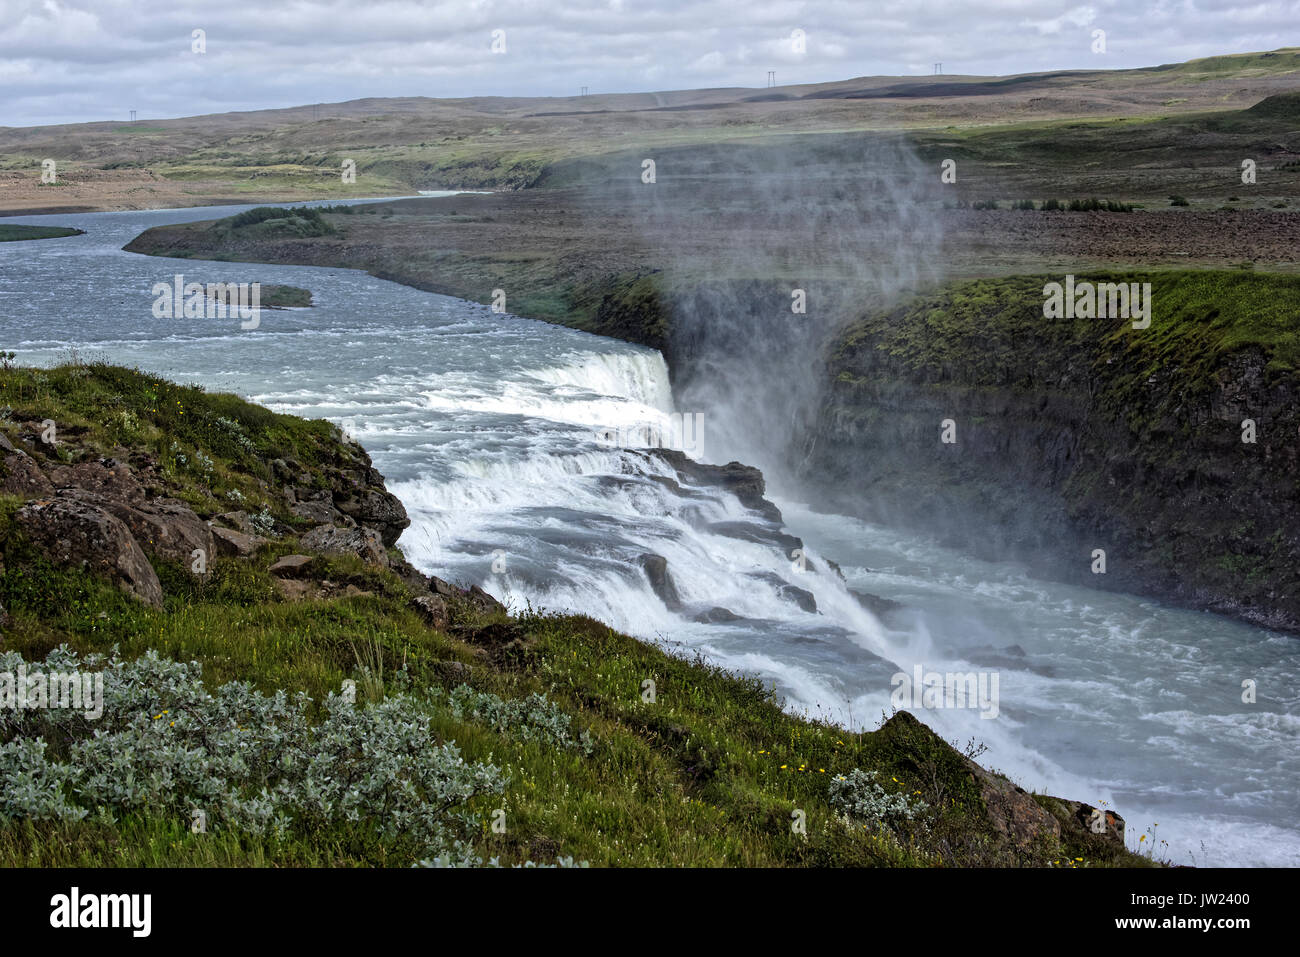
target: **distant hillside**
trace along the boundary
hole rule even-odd
[[[965,132],[1073,120],[1174,117],[1211,111],[1244,110],[1272,96],[1296,91],[1299,49],[1283,49],[1131,70],[1059,71],[1001,77],[960,76],[866,77],[769,89],[729,88],[562,97],[384,98],[132,123],[104,122],[47,127],[0,128],[0,212],[117,209],[408,194],[431,189],[516,189],[532,184],[550,164],[623,150],[713,144],[795,133],[845,133],[890,130]],[[39,185],[40,160],[56,160],[60,176],[57,185]],[[340,172],[345,159],[356,163],[356,182],[344,183]]]

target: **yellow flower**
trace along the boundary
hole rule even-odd
[[[787,767],[788,766],[783,764],[781,767],[781,769],[786,769]]]

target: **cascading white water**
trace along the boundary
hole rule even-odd
[[[24,218],[81,227],[86,237],[0,246],[0,307],[7,343],[25,362],[54,361],[71,344],[181,380],[241,393],[280,410],[336,420],[366,446],[413,519],[400,544],[415,563],[444,577],[480,584],[511,602],[591,614],[620,629],[759,674],[776,683],[793,707],[871,728],[890,707],[891,677],[914,666],[999,673],[999,714],[987,720],[975,709],[921,709],[917,714],[949,740],[981,739],[991,747],[982,760],[1029,787],[1116,807],[1129,820],[1131,844],[1154,821],[1176,862],[1300,864],[1300,834],[1292,813],[1300,777],[1300,645],[1289,637],[1131,597],[1037,581],[1016,566],[991,564],[849,518],[814,514],[793,498],[780,500],[788,531],[803,538],[811,568],[802,572],[773,525],[718,489],[680,486],[663,460],[601,440],[601,430],[665,425],[674,409],[663,359],[650,350],[516,318],[344,270],[153,259],[117,249],[147,226],[226,215],[236,208]],[[314,309],[265,313],[257,331],[205,320],[154,320],[149,288],[179,271],[198,280],[283,282],[313,290]],[[664,557],[683,606],[672,612],[656,594],[638,558],[648,552]],[[839,561],[849,586],[902,603],[882,620],[863,608],[826,563]],[[1241,679],[1259,682],[1259,705],[1240,703]],[[693,620],[716,606],[737,616],[728,622]],[[803,610],[792,588],[812,593],[818,612]]]

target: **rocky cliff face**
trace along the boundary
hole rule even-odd
[[[364,564],[393,571],[411,588],[421,615],[446,624],[448,599],[466,598],[485,608],[501,607],[490,596],[465,590],[420,573],[392,547],[410,521],[401,502],[388,491],[365,450],[337,429],[317,446],[310,467],[291,457],[271,460],[268,479],[257,478],[261,508],[218,511],[217,500],[201,488],[195,508],[176,497],[182,486],[149,449],[118,447],[109,455],[80,427],[46,432],[48,420],[11,419],[14,440],[0,430],[0,494],[20,498],[13,520],[26,545],[55,565],[76,567],[116,583],[125,593],[150,606],[163,607],[163,588],[150,558],[176,563],[200,577],[218,557],[249,558],[270,541],[294,539],[306,555],[289,555],[273,568],[277,588],[285,598],[326,597],[341,589],[312,575],[312,555],[356,555]],[[184,489],[193,502],[196,488]]]
[[[1300,293],[1297,281],[1228,274],[1167,274],[1154,281],[1155,312],[1150,330],[1135,330],[1123,319],[1044,320],[1041,277],[969,283],[857,323],[842,336],[831,359],[832,386],[804,473],[826,501],[874,519],[937,533],[961,548],[1033,561],[1053,574],[1099,587],[1146,593],[1279,628],[1300,631],[1300,388],[1283,306],[1268,301],[1267,291]],[[1096,548],[1106,551],[1106,574],[1092,572]]]

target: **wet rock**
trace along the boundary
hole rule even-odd
[[[783,600],[797,605],[800,609],[810,613],[817,613],[818,609],[814,595],[808,590],[795,586],[785,581],[777,574],[767,571],[750,574],[750,578],[764,582],[771,586],[778,596]]]
[[[314,558],[310,556],[297,554],[291,554],[280,558],[269,567],[268,571],[273,576],[281,578],[300,578],[306,576]]]
[[[881,616],[904,607],[901,603],[868,593],[862,592],[852,589],[848,589],[849,593],[856,599],[861,606],[876,615]]]
[[[667,559],[657,554],[647,553],[640,556],[638,560],[647,575],[652,590],[670,611],[681,611],[682,602],[668,569]]]
[[[694,616],[693,620],[702,623],[724,623],[742,620],[740,616],[721,606],[715,606],[705,611],[703,611]]]
[[[109,512],[88,503],[69,498],[29,503],[18,510],[15,520],[30,542],[54,562],[82,568],[113,581],[128,594],[154,607],[162,606],[162,589],[156,574],[127,526]]]
[[[803,543],[801,539],[772,527],[748,522],[724,521],[710,523],[705,530],[717,535],[774,547],[781,551],[784,556],[793,560],[795,550],[803,551]],[[812,563],[804,559],[807,567],[813,570]]]
[[[300,542],[303,548],[325,554],[356,554],[369,563],[381,566],[388,565],[389,559],[379,532],[370,528],[342,528],[332,525],[324,525],[313,529],[301,537]]]
[[[654,449],[650,454],[656,455],[673,467],[683,481],[698,485],[718,487],[735,495],[743,505],[760,513],[770,520],[778,523],[782,521],[779,509],[771,502],[765,499],[765,481],[759,469],[734,461],[722,466],[704,464],[697,462],[682,452],[669,449]]]
[[[783,600],[794,603],[802,610],[809,613],[819,613],[815,598],[810,591],[786,583],[777,590]]]

